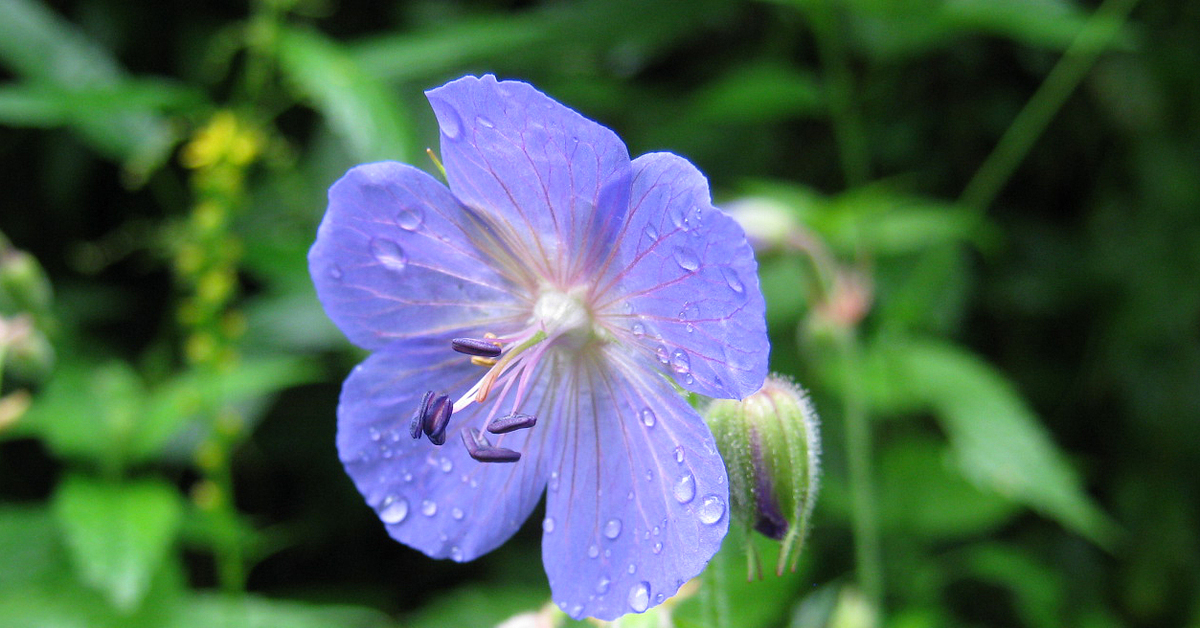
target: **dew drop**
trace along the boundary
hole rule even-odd
[[[684,460],[685,456],[684,449],[682,446],[676,446],[674,450],[675,459],[677,463],[682,464]]]
[[[729,267],[722,267],[721,272],[728,286],[736,293],[742,293],[744,290],[744,285],[735,270]]]
[[[553,491],[557,491],[559,487],[559,475],[557,471],[551,472],[550,478],[548,482],[548,486],[549,490]]]
[[[669,363],[670,359],[670,354],[667,348],[663,345],[659,345],[656,350],[656,354],[658,359],[661,364],[665,365]]]
[[[450,555],[451,559],[457,562],[462,562],[464,557],[462,550],[457,546],[453,546],[450,551]]]
[[[413,478],[413,476],[411,472],[405,472],[402,477],[405,482],[408,483],[408,482],[412,482]]]
[[[455,140],[461,135],[462,127],[461,121],[456,111],[452,108],[447,107],[444,111],[444,116],[439,120],[442,134],[446,136],[448,139]]]
[[[381,440],[381,435],[379,431],[373,427],[369,427],[369,437],[371,441],[378,442]]]
[[[446,473],[450,473],[453,468],[453,462],[448,458],[444,457],[440,459],[439,465],[441,470]]]
[[[634,323],[631,328],[632,333],[634,336],[639,338],[645,336],[645,330],[644,326],[640,323]]]
[[[594,559],[599,556],[599,548],[593,544],[588,547],[587,553],[588,557]]]
[[[421,512],[426,516],[431,517],[437,514],[437,505],[434,501],[430,500],[423,500],[421,507]]]
[[[674,257],[678,265],[683,269],[690,272],[696,271],[699,268],[700,262],[695,252],[688,248],[680,246],[674,248]]]
[[[653,477],[653,473],[651,469],[647,469],[645,473],[645,477],[648,482],[652,481],[654,476]]]
[[[601,576],[595,588],[595,592],[600,595],[604,595],[608,592],[611,581],[608,576]]]
[[[604,551],[604,555],[606,559],[611,557],[612,553],[611,549],[606,548]]]
[[[340,280],[344,277],[343,272],[339,266],[335,265],[331,265],[328,270],[328,273],[331,278],[335,280]]]
[[[686,324],[686,330],[688,333],[692,333],[696,330],[693,324],[689,322],[689,323]]]
[[[452,517],[456,520],[461,520],[466,516],[463,510],[457,507],[454,507],[451,512]]]
[[[659,235],[653,226],[647,225],[643,231],[644,236],[652,243],[658,239]]]
[[[628,604],[633,611],[639,613],[646,611],[649,606],[650,587],[648,582],[642,581],[631,588],[628,597]]]
[[[379,514],[380,519],[386,524],[397,524],[403,522],[408,513],[408,503],[404,498],[400,498],[393,501],[389,498],[390,503],[386,504]]]
[[[656,542],[653,547],[653,551],[656,555],[661,553],[663,548],[663,544],[660,542]]]
[[[685,375],[684,379],[684,383],[689,386],[695,383],[695,379],[690,373]]]
[[[637,568],[636,564],[632,563],[630,563],[627,567],[627,573],[631,575],[635,574],[637,570]]]
[[[691,502],[694,499],[696,491],[695,481],[692,474],[688,473],[679,478],[676,482],[673,488],[673,496],[679,503],[684,504]]]
[[[704,497],[698,511],[698,516],[701,522],[705,524],[711,525],[720,521],[725,512],[725,504],[720,497],[711,494]]]
[[[615,518],[610,520],[604,525],[603,532],[604,536],[609,539],[615,539],[620,535],[622,524],[620,520]]]
[[[555,520],[551,517],[547,517],[543,519],[542,528],[545,533],[553,533],[555,528]]]
[[[641,410],[641,422],[647,427],[653,427],[656,423],[656,414],[648,407]]]
[[[397,215],[397,224],[403,229],[409,231],[415,231],[422,223],[424,218],[423,211],[418,207],[403,208]]]
[[[687,353],[682,349],[676,349],[671,356],[671,365],[674,371],[681,374],[685,374],[690,372],[690,359]]]
[[[482,116],[477,116],[476,121],[479,125],[486,128],[491,129],[496,128],[493,122],[487,118]]]
[[[408,262],[407,254],[403,250],[396,242],[387,239],[379,238],[375,238],[370,241],[370,250],[375,259],[383,266],[390,270],[398,272],[404,270]]]
[[[661,593],[657,593],[659,594],[656,594],[655,599],[656,603],[662,603],[665,599],[665,595]]]

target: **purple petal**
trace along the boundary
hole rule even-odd
[[[741,227],[727,215],[712,206],[707,181],[697,169],[685,159],[669,153],[651,153],[635,159],[631,209],[620,237],[622,242],[605,282],[614,287],[598,299],[604,317],[660,364],[684,388],[710,397],[743,398],[760,389],[766,375],[769,347],[765,325],[765,305],[758,283],[756,262]]]
[[[571,381],[562,386],[553,416],[567,416],[561,465],[550,479],[543,536],[543,559],[556,603],[573,617],[612,619],[628,612],[641,612],[674,594],[683,583],[701,572],[720,545],[728,526],[726,472],[709,430],[697,413],[658,373],[634,366],[641,356],[621,355],[615,346],[608,350],[610,364],[580,364]]]
[[[454,413],[446,433],[446,445],[438,447],[425,440],[414,440],[408,436],[408,420],[427,389],[462,394],[485,370],[470,364],[470,358],[452,351],[446,338],[399,341],[375,353],[354,369],[344,385],[338,410],[337,448],[347,471],[369,505],[377,512],[392,537],[433,557],[467,561],[498,547],[521,526],[540,498],[550,472],[550,456],[558,457],[554,429],[525,430],[507,435],[499,444],[525,454],[514,464],[481,463],[471,458],[458,433],[469,426],[481,430],[485,418],[476,404]]]
[[[442,155],[450,185],[456,196],[487,219],[498,238],[540,276],[552,278],[561,285],[571,285],[607,255],[629,203],[630,160],[625,146],[613,132],[556,102],[524,82],[498,81],[491,74],[481,79],[469,75],[426,93],[440,123]]]
[[[498,274],[481,255],[462,225],[469,223],[468,215],[446,188],[424,172],[392,161],[356,166],[330,188],[328,208],[309,256],[310,271],[319,297],[329,316],[352,341],[367,349],[378,349],[395,339],[467,329],[494,328],[517,313],[511,281]]]

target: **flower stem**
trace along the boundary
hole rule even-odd
[[[837,6],[833,3],[819,3],[810,7],[809,15],[826,84],[828,110],[847,187],[857,187],[867,182],[870,175],[870,160],[865,132],[854,97],[854,78],[839,27],[841,23]]]
[[[861,372],[860,345],[854,329],[847,329],[839,337],[838,345],[844,379],[842,386],[847,455],[852,504],[852,519],[858,584],[876,612],[882,612],[883,594],[883,573],[876,515],[871,464],[872,454],[872,439],[859,376]]]
[[[1138,0],[1105,0],[1088,20],[1055,66],[1014,120],[979,169],[965,187],[959,199],[960,204],[975,212],[983,212],[992,203],[1054,116],[1093,66],[1100,53],[1107,47],[1123,25]]]

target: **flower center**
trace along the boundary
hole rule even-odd
[[[531,324],[542,328],[550,338],[566,344],[569,349],[579,349],[591,339],[599,335],[594,323],[591,311],[580,297],[582,290],[574,290],[566,292],[551,288],[541,292],[534,306],[531,319]]]

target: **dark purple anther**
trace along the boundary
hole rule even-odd
[[[433,391],[426,391],[418,408],[412,419],[410,426],[410,436],[414,439],[419,439],[423,431],[424,422],[424,418],[429,409],[434,396]]]
[[[452,346],[455,351],[469,355],[490,358],[498,357],[502,351],[500,346],[491,340],[485,340],[470,338],[456,338],[452,340]]]
[[[505,434],[520,429],[529,428],[535,425],[537,420],[536,416],[519,413],[514,413],[492,420],[487,426],[487,431],[494,434]]]
[[[447,395],[439,395],[432,401],[424,415],[423,427],[425,433],[435,445],[442,445],[445,441],[445,431],[453,410],[453,405]]]
[[[492,446],[483,434],[473,428],[469,428],[462,433],[462,439],[471,457],[480,462],[510,463],[518,461],[521,457],[521,453],[505,448]]]

